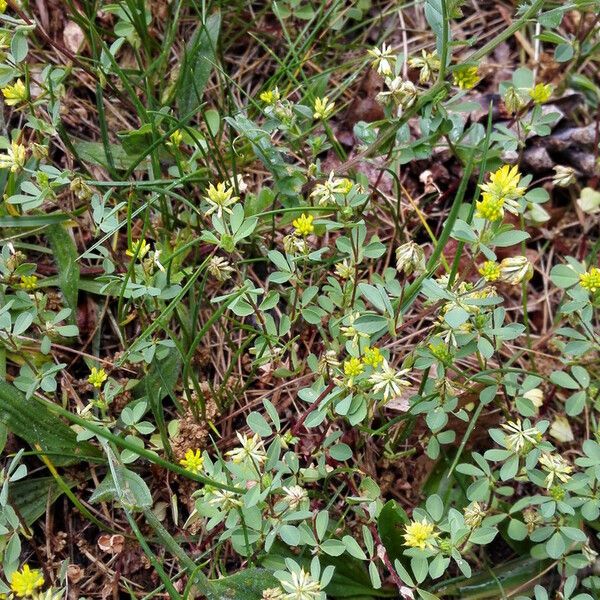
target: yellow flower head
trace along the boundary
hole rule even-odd
[[[480,79],[478,75],[478,66],[461,66],[453,71],[453,78],[454,84],[463,90],[468,90],[474,88],[479,83]]]
[[[542,104],[547,102],[550,98],[552,94],[552,87],[550,84],[546,84],[538,83],[535,87],[529,90],[529,95],[532,100],[535,104]]]
[[[21,281],[19,285],[22,289],[29,290],[34,290],[37,286],[38,277],[34,275],[25,275],[21,277]]]
[[[364,350],[363,363],[366,365],[372,366],[373,368],[377,368],[383,361],[383,357],[378,347],[368,347]]]
[[[596,267],[591,267],[587,272],[580,275],[579,278],[581,287],[589,291],[590,292],[595,293],[600,290],[600,269]]]
[[[183,141],[183,132],[179,129],[175,131],[169,136],[169,140],[168,145],[173,146],[171,147],[177,148],[180,146]]]
[[[107,380],[108,376],[105,370],[102,368],[99,369],[95,367],[92,367],[90,373],[88,377],[88,382],[96,388],[98,389],[101,388],[103,383]]]
[[[413,548],[418,548],[422,550],[433,547],[433,543],[437,534],[435,532],[435,525],[424,519],[421,521],[413,521],[405,526],[405,533],[403,536],[405,540],[404,545]]]
[[[373,65],[379,74],[385,77],[389,77],[393,76],[394,66],[395,68],[396,57],[392,50],[391,46],[387,46],[384,42],[381,49],[375,47],[366,51],[373,59]]]
[[[0,12],[1,14],[5,13],[6,9],[7,9],[8,5],[6,0],[0,0]]]
[[[314,104],[314,113],[313,115],[315,119],[326,120],[333,113],[335,106],[334,102],[329,102],[329,98],[326,96],[322,98],[316,98]]]
[[[185,454],[185,457],[179,461],[182,466],[187,470],[193,473],[197,474],[201,472],[203,466],[204,460],[199,449],[194,450],[188,449]]]
[[[259,97],[261,101],[268,105],[273,105],[280,100],[280,93],[277,87],[276,87],[271,90],[265,91],[261,93]]]
[[[217,216],[221,218],[223,211],[232,214],[230,206],[236,203],[239,199],[239,197],[233,195],[234,191],[234,187],[221,182],[216,187],[211,183],[206,191],[207,195],[203,198],[209,203],[210,207],[206,212],[206,216],[216,212]]]
[[[430,343],[428,347],[432,355],[436,358],[442,362],[448,362],[452,357],[451,353],[447,345],[441,340]]]
[[[21,570],[13,573],[11,581],[11,590],[19,597],[23,597],[32,596],[38,588],[44,585],[44,579],[41,573],[38,569],[30,569],[29,565],[25,564]]]
[[[516,256],[503,259],[500,264],[500,280],[511,285],[516,285],[524,281],[529,281],[533,275],[533,266],[525,256]]]
[[[23,168],[26,162],[26,156],[27,152],[25,146],[15,141],[13,141],[8,149],[7,148],[6,154],[0,154],[0,168],[10,168],[11,172],[16,172]]]
[[[488,220],[492,222],[501,220],[504,215],[504,198],[500,197],[499,198],[487,193],[482,193],[483,199],[476,202],[476,213],[478,217]]]
[[[138,260],[142,260],[149,251],[150,250],[150,246],[144,239],[132,242],[130,248],[126,250],[125,254],[130,257],[137,257]]]
[[[311,214],[307,215],[304,212],[299,218],[295,219],[292,223],[295,228],[295,233],[305,237],[312,233],[314,230],[313,222],[314,218]]]
[[[525,192],[525,187],[519,186],[521,176],[517,166],[504,165],[495,172],[491,174],[489,182],[480,186],[482,190],[496,198],[507,198],[512,199],[521,197]]]
[[[5,86],[2,90],[5,100],[6,105],[11,106],[19,104],[26,101],[28,97],[28,93],[26,88],[22,80],[18,79],[14,84]]]
[[[353,183],[350,179],[346,178],[342,178],[336,181],[339,193],[341,193],[345,195],[349,193],[352,189],[353,185]]]
[[[343,362],[344,374],[349,377],[353,378],[361,374],[364,370],[364,366],[358,358],[353,357]]]
[[[499,264],[494,261],[486,261],[479,267],[478,271],[483,278],[487,281],[495,281],[500,278],[501,273],[501,269]]]

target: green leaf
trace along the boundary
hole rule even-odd
[[[576,380],[571,377],[570,375],[565,372],[559,371],[554,371],[550,376],[551,382],[563,388],[576,390],[580,388],[580,387]]]
[[[491,245],[501,247],[506,247],[514,245],[519,243],[531,237],[527,232],[516,230],[508,231],[500,233],[494,237],[490,243]]]
[[[77,316],[77,306],[80,271],[77,261],[78,254],[77,249],[73,240],[63,225],[58,224],[49,226],[46,230],[47,236],[55,258],[58,269],[58,281],[66,303],[71,310],[68,321],[75,325]]]
[[[452,597],[467,600],[484,599],[495,600],[505,595],[507,590],[518,588],[542,572],[549,562],[520,558],[493,568],[492,573],[488,567],[469,578],[461,577],[442,582],[430,589],[443,598]]]
[[[407,514],[394,500],[390,500],[384,506],[380,512],[377,525],[381,540],[387,552],[389,558],[392,562],[397,559],[400,560],[405,549],[403,542],[402,534],[403,526],[409,522]]]
[[[47,507],[53,504],[63,493],[53,476],[48,477],[28,478],[12,483],[10,487],[10,493],[11,499],[23,520],[30,526],[34,524],[38,519],[46,513]],[[67,482],[70,488],[75,486],[77,482]]]
[[[115,465],[116,482],[113,477],[112,473],[108,473],[104,480],[100,483],[89,499],[90,503],[114,500],[119,502],[125,507],[132,510],[142,510],[140,509],[151,507],[153,503],[151,494],[147,485],[140,476],[120,465]]]
[[[198,110],[203,101],[203,93],[215,63],[215,52],[219,34],[221,22],[220,12],[216,12],[200,25],[192,37],[185,53],[177,87],[178,91],[179,114],[182,118]]]
[[[251,428],[253,432],[263,437],[271,436],[272,431],[270,426],[266,420],[259,412],[253,411],[247,416],[246,421],[247,425]]]
[[[273,576],[271,572],[265,569],[248,569],[217,580],[211,580],[211,591],[207,594],[208,600],[261,600],[264,589],[279,587],[279,581]]]
[[[68,214],[59,212],[43,215],[30,215],[8,216],[0,216],[0,227],[13,228],[36,228],[48,225],[60,223],[71,220],[71,218]]]
[[[0,381],[0,422],[4,423],[10,431],[23,439],[34,449],[39,446],[42,452],[51,455],[53,464],[58,467],[78,462],[78,456],[101,458],[100,451],[89,443],[77,441],[75,432],[66,425],[57,417],[49,412],[47,408],[32,398],[28,398],[14,386],[4,381]]]
[[[73,144],[75,150],[80,160],[95,165],[101,166],[107,168],[109,163],[106,154],[105,148],[101,142],[96,142],[80,141]],[[115,168],[122,170],[126,170],[138,162],[138,158],[129,156],[120,145],[111,144],[110,148]],[[136,171],[143,171],[147,169],[149,165],[149,159],[147,158],[137,164],[135,168]]]
[[[352,456],[352,450],[348,445],[344,443],[340,443],[333,446],[329,449],[330,454],[332,458],[338,461],[344,461],[349,460]]]
[[[151,125],[148,123],[136,130],[124,131],[117,132],[117,137],[121,142],[126,154],[133,157],[138,157],[146,154],[149,147],[153,142],[153,130]]]
[[[555,265],[550,272],[550,280],[556,285],[561,288],[568,288],[578,283],[579,281],[579,275],[570,265]]]
[[[561,557],[564,553],[566,549],[566,545],[563,537],[560,532],[555,532],[551,537],[545,545],[546,551],[549,557],[553,559],[557,559]]]
[[[574,54],[574,50],[572,45],[567,43],[563,43],[556,46],[554,54],[554,57],[557,62],[565,62],[570,61]]]
[[[426,503],[426,507],[427,511],[431,517],[435,522],[439,521],[442,517],[444,512],[444,507],[443,502],[439,495],[433,494],[427,498]]]
[[[168,432],[163,409],[163,401],[167,395],[174,397],[173,392],[177,382],[181,368],[181,359],[179,353],[176,349],[171,349],[168,356],[162,361],[154,361],[151,366],[148,372],[134,388],[134,394],[136,398],[141,398],[145,394],[148,400],[149,406],[153,414],[160,434],[163,446],[170,454],[170,445]]]

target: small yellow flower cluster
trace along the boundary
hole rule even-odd
[[[498,280],[501,274],[501,269],[499,264],[494,261],[486,261],[479,267],[478,271],[483,278],[487,281],[494,281]]]
[[[183,141],[183,132],[179,129],[175,131],[169,136],[169,140],[168,145],[174,148],[179,148]]]
[[[529,281],[533,275],[533,267],[527,258],[523,256],[515,256],[503,259],[500,264],[500,280],[511,285],[516,285],[524,281]]]
[[[477,202],[476,207],[477,216],[492,222],[498,221],[502,219],[504,212],[503,208],[504,206],[504,198],[496,198],[492,196],[484,196],[483,199]]]
[[[15,141],[13,141],[8,149],[7,148],[6,154],[0,154],[0,169],[9,168],[13,172],[17,172],[25,166],[27,154],[27,151],[25,146]]]
[[[451,353],[448,347],[442,340],[435,343],[430,343],[428,347],[432,355],[436,358],[442,362],[448,362],[451,358]]]
[[[188,449],[185,454],[185,457],[178,462],[187,470],[195,474],[199,474],[201,471],[203,466],[204,460],[199,449],[194,450]]]
[[[207,195],[204,198],[210,206],[206,213],[207,216],[215,212],[219,218],[221,217],[223,212],[232,213],[230,206],[234,204],[239,200],[239,196],[233,196],[234,190],[233,186],[229,186],[222,182],[216,185],[216,187],[211,183],[206,191]]]
[[[34,290],[37,286],[38,277],[34,275],[25,275],[21,276],[21,280],[20,285],[21,288],[27,290]]]
[[[435,532],[435,525],[428,522],[425,518],[420,521],[413,521],[405,526],[405,533],[403,536],[405,540],[404,545],[411,548],[418,548],[422,550],[433,547],[433,543],[437,535]]]
[[[28,564],[25,564],[22,569],[14,572],[11,579],[11,590],[19,597],[25,597],[32,596],[44,583],[44,579],[39,569],[31,569]]]
[[[313,223],[314,218],[311,214],[307,215],[303,212],[302,215],[293,221],[292,223],[295,228],[295,234],[300,236],[305,237],[309,235],[314,232],[314,228]]]
[[[393,75],[396,59],[391,47],[383,43],[381,49],[375,48],[366,51],[373,59],[373,66],[379,74],[385,77],[389,77]]]
[[[539,83],[529,91],[529,95],[532,100],[535,104],[543,104],[547,102],[550,98],[552,94],[552,86],[549,84],[545,84]]]
[[[261,93],[259,97],[261,101],[268,105],[273,105],[280,100],[280,93],[277,87],[276,87],[271,90],[265,91]]]
[[[95,367],[92,367],[90,373],[88,377],[88,382],[96,388],[100,389],[105,381],[107,380],[108,376],[105,370],[102,368],[99,369]]]
[[[26,101],[28,97],[28,93],[24,83],[20,78],[14,84],[5,86],[2,90],[2,93],[5,99],[5,104],[9,106],[13,106]]]
[[[314,104],[314,111],[313,118],[320,120],[325,120],[329,118],[333,112],[335,108],[334,102],[330,102],[328,96],[321,98],[316,98]]]
[[[463,90],[469,90],[475,87],[479,83],[480,79],[477,66],[458,66],[453,73],[453,78],[454,84]]]
[[[515,200],[521,197],[525,192],[525,187],[519,185],[521,175],[518,170],[517,166],[504,165],[495,172],[490,175],[490,181],[480,186],[483,191],[482,200],[478,201],[476,205],[477,216],[493,222],[500,220],[504,215],[504,210],[505,206],[510,212],[517,213],[517,205]]]
[[[363,364],[376,368],[382,363],[384,359],[378,347],[367,347],[364,351],[363,360]]]
[[[135,257],[139,260],[142,260],[150,250],[150,245],[146,241],[142,239],[143,240],[133,241],[130,246],[125,252],[125,254],[130,257]]]
[[[0,14],[6,13],[5,12],[8,6],[7,0],[0,0]]]
[[[596,267],[591,267],[587,272],[580,275],[579,278],[581,287],[587,290],[592,293],[597,293],[600,289],[600,269]]]
[[[361,361],[361,360],[355,357],[345,360],[343,366],[345,375],[351,378],[358,376],[364,371],[364,366]]]

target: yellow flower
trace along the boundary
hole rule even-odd
[[[525,256],[515,256],[503,259],[500,264],[500,280],[511,285],[516,285],[524,281],[529,281],[533,275],[533,267],[529,261]]]
[[[488,183],[479,185],[483,191],[496,198],[513,199],[523,196],[526,188],[519,185],[521,176],[517,166],[504,165],[491,175]]]
[[[403,536],[405,539],[404,545],[412,548],[418,548],[422,550],[426,548],[432,548],[436,536],[434,524],[430,523],[425,519],[421,521],[413,521],[405,526],[406,533]]]
[[[171,147],[177,148],[180,146],[183,141],[183,132],[179,129],[175,131],[169,136],[169,140],[168,145],[173,146]]]
[[[587,272],[580,275],[579,278],[581,287],[589,291],[589,292],[596,293],[600,288],[600,269],[596,267],[591,267]]]
[[[343,367],[345,375],[352,378],[357,376],[361,374],[364,370],[364,366],[358,358],[353,357],[343,362]]]
[[[375,347],[368,347],[364,350],[363,363],[366,365],[372,366],[373,368],[377,368],[384,360],[379,348]]]
[[[500,276],[501,272],[500,265],[494,261],[486,261],[479,267],[478,271],[483,278],[487,281],[496,281]]]
[[[476,203],[476,213],[478,217],[492,221],[490,222],[501,220],[504,215],[504,198],[497,198],[487,193],[482,194],[483,199]]]
[[[547,473],[546,478],[546,484],[548,489],[552,487],[553,484],[556,478],[563,483],[569,482],[573,468],[565,458],[559,454],[552,454],[544,451],[539,459],[539,462],[543,470]]]
[[[453,357],[447,345],[441,340],[440,341],[429,343],[428,347],[432,355],[437,359],[442,362],[447,362]]]
[[[14,84],[5,86],[2,90],[5,100],[6,105],[11,106],[18,104],[27,100],[28,95],[27,90],[22,80],[18,79]]]
[[[271,90],[265,91],[261,93],[259,97],[261,101],[268,105],[273,105],[280,100],[280,93],[277,87],[276,87]]]
[[[27,290],[27,289],[31,290],[36,288],[37,286],[38,277],[34,275],[25,275],[21,277],[20,287]]]
[[[216,212],[217,216],[221,218],[223,211],[232,214],[230,206],[236,203],[240,198],[236,196],[233,196],[234,190],[233,186],[228,186],[222,182],[215,187],[212,183],[206,191],[208,195],[203,198],[209,203],[210,207],[206,212],[206,216]]]
[[[314,115],[313,115],[315,119],[326,120],[333,113],[335,106],[334,102],[329,102],[328,96],[321,98],[316,98],[314,104]]]
[[[24,167],[26,160],[26,150],[25,146],[17,142],[13,141],[8,149],[7,148],[6,154],[0,154],[0,169],[10,168],[11,172],[15,172]]]
[[[480,79],[478,75],[478,66],[461,66],[454,70],[453,75],[454,84],[460,88],[460,89],[467,90],[474,88],[479,83]]]
[[[11,583],[11,590],[19,597],[23,597],[32,596],[36,590],[44,584],[44,579],[41,573],[38,569],[30,569],[29,565],[25,564],[21,571],[15,571],[12,576]]]
[[[125,251],[125,254],[130,257],[137,257],[138,260],[142,260],[145,256],[150,250],[150,246],[144,239],[132,242],[130,248]]]
[[[235,464],[239,464],[244,462],[249,459],[258,464],[261,465],[265,462],[267,458],[265,450],[264,443],[258,434],[255,434],[251,437],[244,433],[236,432],[236,434],[241,446],[230,451],[226,452],[226,456],[230,457]]]
[[[441,62],[436,51],[429,53],[422,49],[421,53],[421,57],[413,57],[409,58],[409,65],[411,68],[420,69],[419,83],[423,84],[429,81],[434,73],[440,70]]]
[[[102,368],[99,369],[92,366],[90,374],[88,378],[88,382],[96,388],[101,388],[103,383],[107,380],[108,376],[104,369]]]
[[[203,466],[204,460],[199,449],[194,450],[188,449],[185,454],[185,457],[179,461],[182,466],[187,470],[193,473],[197,474],[201,472]]]
[[[295,233],[302,236],[306,237],[314,231],[314,227],[312,224],[314,218],[311,214],[307,215],[304,212],[299,218],[295,219],[292,223],[295,228]]]
[[[552,87],[550,84],[546,84],[538,83],[535,87],[529,90],[529,95],[535,104],[542,104],[548,101],[552,94]]]
[[[8,5],[6,0],[0,0],[0,13],[4,14],[6,10],[8,6]]]
[[[392,76],[396,60],[396,57],[392,50],[391,46],[388,46],[383,42],[381,49],[374,47],[366,52],[373,58],[373,65],[379,74],[386,77]]]

